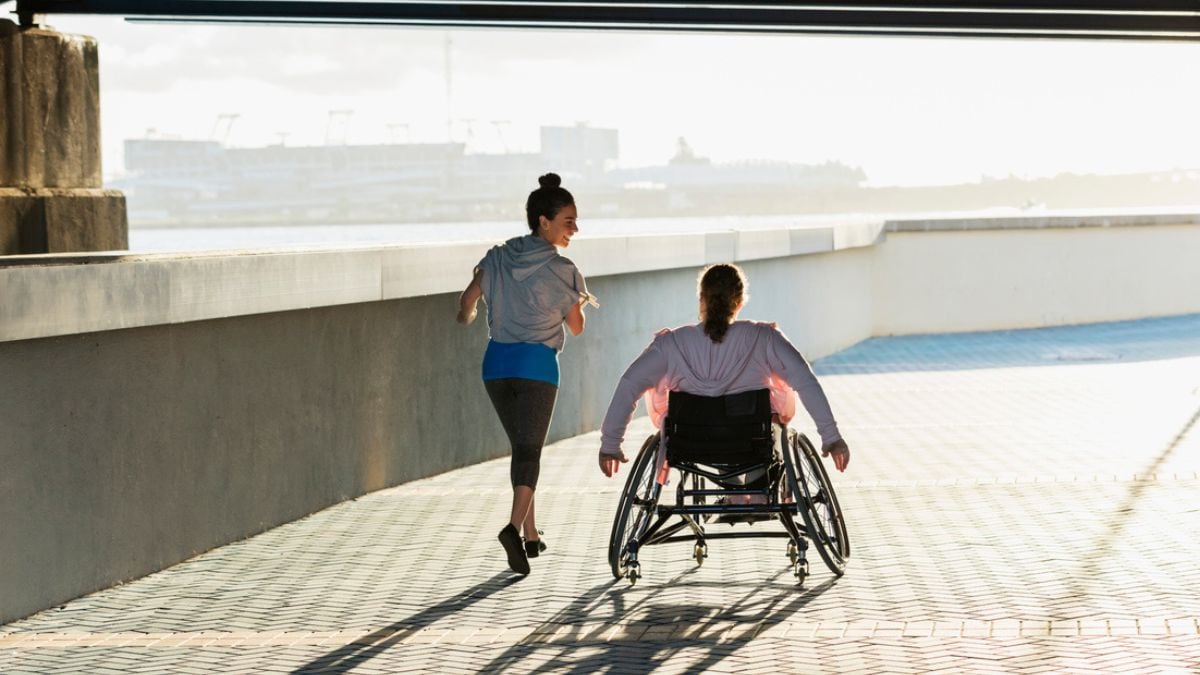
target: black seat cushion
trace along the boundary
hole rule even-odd
[[[667,417],[664,423],[668,461],[672,463],[683,462],[712,465],[735,465],[769,461],[774,457],[769,390],[763,389],[716,397],[707,397],[674,391],[669,396]]]

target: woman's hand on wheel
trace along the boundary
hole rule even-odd
[[[822,456],[831,456],[835,466],[839,472],[844,472],[849,462],[850,456],[850,452],[848,446],[844,440],[840,439],[825,445],[822,449]]]
[[[606,454],[602,452],[599,455],[599,465],[602,472],[608,477],[614,476],[618,472],[619,464],[628,462],[628,458],[622,453],[616,455]]]

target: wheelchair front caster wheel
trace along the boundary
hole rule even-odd
[[[809,575],[809,569],[807,561],[801,561],[795,564],[795,574],[797,581],[797,585],[801,587]]]
[[[704,559],[708,557],[706,544],[696,544],[694,548],[694,558],[698,566],[703,565]]]
[[[787,555],[791,565],[795,566],[800,557],[798,548],[794,542],[789,542],[787,549]]]
[[[640,563],[632,562],[628,565],[626,577],[632,587],[641,576],[640,571]]]

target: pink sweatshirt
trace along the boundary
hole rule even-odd
[[[824,445],[842,438],[826,397],[807,361],[772,323],[736,321],[729,328],[722,342],[713,342],[704,332],[701,324],[661,330],[646,349],[627,369],[620,379],[602,425],[601,454],[620,455],[625,433],[640,395],[647,393],[647,408],[655,425],[661,428],[670,390],[705,396],[717,396],[765,388],[771,389],[772,408],[786,423],[794,415],[796,393],[816,424]]]

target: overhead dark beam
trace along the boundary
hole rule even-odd
[[[108,14],[136,19],[233,22],[474,27],[688,31],[992,37],[1045,37],[1087,39],[1139,39],[1200,40],[1200,0],[1146,0],[1142,2],[1119,2],[1115,0],[1087,0],[1044,3],[1022,0],[1003,2],[955,2],[951,0],[866,3],[724,1],[709,3],[631,0],[536,2],[503,1],[483,2],[401,2],[278,0],[18,0],[18,11],[23,17],[35,14]]]

